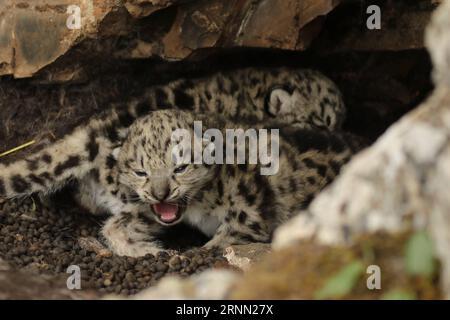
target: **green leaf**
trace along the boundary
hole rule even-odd
[[[411,275],[419,275],[428,277],[432,276],[434,272],[436,267],[434,255],[434,249],[433,244],[427,233],[424,231],[419,231],[412,235],[408,242],[406,246],[405,262],[406,266],[406,271]]]
[[[416,295],[412,292],[407,291],[403,290],[392,290],[382,295],[381,298],[383,300],[414,300],[416,299]]]
[[[349,293],[353,289],[364,270],[363,264],[359,261],[356,261],[349,264],[342,269],[335,275],[329,279],[327,281],[323,287],[315,293],[315,299],[323,299],[338,298],[344,296]]]

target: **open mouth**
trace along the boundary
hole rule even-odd
[[[160,203],[152,205],[152,209],[156,216],[157,216],[159,220],[165,224],[172,224],[178,221],[181,217],[181,208],[177,204],[167,203]]]

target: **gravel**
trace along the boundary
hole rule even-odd
[[[45,274],[65,274],[69,265],[78,265],[81,270],[82,288],[98,290],[102,293],[113,293],[123,295],[133,294],[154,284],[166,274],[174,274],[186,276],[211,268],[228,267],[225,259],[217,252],[208,251],[198,248],[206,239],[199,233],[185,226],[179,226],[162,235],[161,239],[167,248],[180,250],[181,254],[172,256],[164,252],[139,258],[124,257],[113,255],[102,245],[99,236],[99,230],[102,223],[102,218],[92,216],[76,207],[70,200],[60,199],[45,205],[36,197],[9,201],[0,205],[0,257],[16,268],[31,268]]]

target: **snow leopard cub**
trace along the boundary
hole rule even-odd
[[[192,80],[187,79],[175,81],[166,85],[149,88],[145,95],[125,105],[118,105],[80,126],[53,144],[22,160],[8,164],[0,164],[0,199],[28,195],[36,192],[50,193],[64,186],[68,181],[75,180],[79,181],[79,191],[76,196],[81,204],[93,213],[109,213],[124,218],[124,213],[135,210],[133,200],[137,197],[117,181],[117,154],[128,135],[129,128],[137,120],[160,108],[179,108],[198,114],[221,114],[230,119],[250,119],[254,121],[267,121],[274,118],[283,125],[291,125],[301,128],[323,128],[331,131],[339,128],[345,116],[345,107],[338,89],[331,81],[316,71],[304,70],[270,69],[263,70],[245,69],[228,73],[220,73],[213,76]],[[122,250],[117,246],[112,245],[118,254],[141,255],[146,249],[140,250],[138,244],[129,250]],[[135,230],[129,230],[131,239]]]
[[[137,256],[162,250],[156,236],[163,229],[183,221],[197,228],[211,238],[205,248],[221,248],[233,244],[243,244],[251,242],[269,242],[275,228],[307,206],[314,196],[328,184],[338,174],[341,167],[358,148],[351,136],[343,133],[285,127],[272,123],[268,126],[280,129],[279,146],[279,171],[272,175],[261,175],[262,164],[178,164],[173,152],[179,141],[173,139],[172,133],[178,129],[186,129],[193,138],[197,134],[193,132],[194,121],[201,121],[203,129],[218,128],[225,138],[225,129],[264,128],[268,125],[251,123],[233,122],[218,116],[194,114],[177,110],[164,110],[155,112],[133,124],[127,138],[117,155],[116,175],[125,196],[126,208],[108,220],[103,229],[103,233],[110,247],[119,254]],[[237,155],[237,143],[233,149]],[[250,146],[246,144],[246,155]]]

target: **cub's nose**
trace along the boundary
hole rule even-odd
[[[168,187],[162,187],[153,191],[153,195],[157,200],[162,201],[166,199],[169,195],[170,190],[169,189]]]

